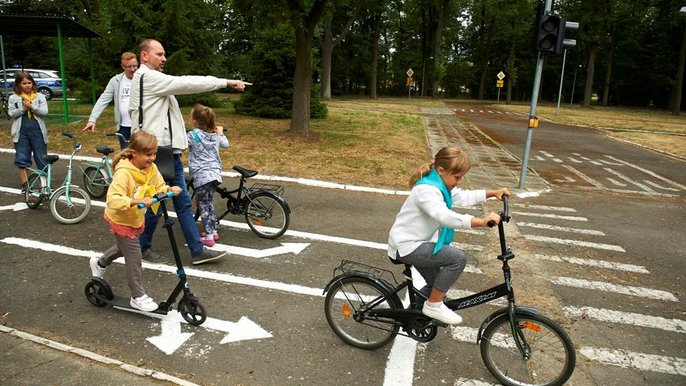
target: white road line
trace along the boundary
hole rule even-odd
[[[577,288],[581,288],[601,291],[626,295],[653,299],[665,301],[678,302],[680,301],[672,294],[665,291],[639,287],[618,285],[605,282],[571,278],[567,277],[557,277],[550,280],[553,284]]]
[[[583,234],[592,235],[604,236],[605,235],[602,231],[587,229],[583,229],[566,227],[558,226],[547,224],[543,224],[523,222],[517,222],[517,225],[521,227],[530,227],[538,229],[543,229],[563,232],[567,232]]]
[[[686,321],[675,319],[670,319],[666,318],[612,310],[589,307],[580,307],[566,306],[562,309],[568,317],[589,318],[598,321],[619,324],[624,324],[657,329],[673,332],[686,333]]]
[[[521,216],[539,217],[544,218],[548,218],[565,220],[586,222],[588,219],[584,217],[556,215],[554,214],[541,213],[523,212],[516,211],[511,213]]]
[[[621,173],[618,172],[611,168],[602,168],[606,171],[625,181],[638,187],[644,190],[645,191],[652,193],[656,193],[654,190],[645,185],[633,180],[626,176]]]
[[[581,347],[578,351],[590,360],[601,363],[601,364],[618,366],[624,368],[632,368],[644,371],[649,371],[686,376],[686,360],[682,358],[655,355],[633,352],[625,350],[620,350],[605,348]]]
[[[570,166],[566,165],[562,165],[562,167],[570,171],[578,176],[590,184],[599,189],[603,189],[604,187],[601,183],[583,173],[576,169]]]
[[[541,155],[537,155],[531,160],[540,161],[545,161],[546,159],[546,158],[539,156]]]
[[[411,386],[413,382],[414,365],[415,361],[417,342],[409,337],[399,335],[395,339],[394,343],[389,354],[384,375],[383,386]]]
[[[607,176],[607,180],[611,182],[614,185],[622,187],[626,187],[627,185],[616,180],[612,178],[608,177]]]
[[[591,163],[595,165],[600,166],[603,164],[598,161],[596,161],[584,156],[580,156],[581,159]]]
[[[618,162],[612,162],[601,159],[599,161],[604,164],[610,165],[613,166],[623,166],[623,164]]]
[[[620,246],[608,244],[566,239],[534,235],[524,235],[524,238],[528,240],[566,245],[570,245],[591,248],[603,250],[607,250],[621,252],[626,252],[625,249]]]
[[[662,186],[652,181],[648,180],[644,180],[645,183],[659,189],[670,191],[674,191],[678,192],[679,190],[679,189],[667,187]]]
[[[572,183],[576,180],[568,176],[565,176],[564,179],[556,179],[555,181],[563,183]]]
[[[533,255],[540,259],[557,262],[565,262],[573,264],[598,267],[602,268],[648,274],[650,273],[646,268],[642,266],[622,263],[610,262],[602,260],[589,259],[585,259],[574,257],[566,257],[538,254]]]
[[[631,163],[621,160],[609,155],[604,156],[608,158],[643,172],[651,176],[668,183],[681,189],[682,190],[686,190],[686,186],[680,184],[676,182],[655,173],[651,171]]]
[[[454,382],[453,386],[496,386],[496,384],[485,382],[480,380],[476,380],[463,378],[459,378]]]
[[[580,164],[584,162],[572,157],[568,157],[568,159],[574,163]]]

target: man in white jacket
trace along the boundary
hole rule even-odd
[[[140,44],[140,67],[133,76],[129,110],[134,127],[133,132],[138,131],[139,115],[139,106],[142,107],[141,129],[156,135],[159,146],[173,146],[174,152],[175,174],[174,178],[166,181],[169,186],[178,186],[182,188],[182,193],[173,199],[175,210],[186,241],[191,253],[193,264],[200,264],[223,257],[226,253],[206,249],[200,240],[191,209],[191,200],[185,184],[181,154],[188,146],[184,120],[175,94],[191,94],[213,91],[229,86],[241,92],[249,83],[238,80],[223,79],[210,76],[173,76],[162,73],[166,60],[165,51],[159,40],[147,39]],[[161,214],[154,215],[149,209],[146,213],[145,230],[139,237],[144,260],[152,262],[160,262],[168,260],[151,249],[153,234]],[[142,80],[142,98],[141,95],[141,76]],[[171,124],[171,136],[169,127]]]
[[[138,67],[138,62],[135,54],[131,52],[126,52],[121,55],[121,66],[124,72],[116,75],[111,78],[102,94],[101,94],[93,108],[87,123],[83,131],[95,132],[95,125],[97,120],[110,102],[114,101],[114,113],[115,125],[118,129],[117,132],[124,136],[124,138],[119,137],[119,141],[121,149],[125,148],[130,137],[131,131],[131,118],[129,112],[129,105],[131,85],[131,80]]]

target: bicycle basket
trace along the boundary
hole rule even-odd
[[[350,273],[362,273],[380,280],[393,283],[397,286],[399,284],[392,271],[348,260],[342,260],[339,266],[334,269],[334,277],[335,277],[341,274]]]
[[[267,184],[255,183],[248,188],[249,193],[250,192],[259,191],[257,190],[269,191],[277,195],[278,196],[282,196],[284,192],[284,188],[282,186],[276,185]]]

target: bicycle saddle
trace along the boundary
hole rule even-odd
[[[115,151],[111,148],[103,145],[97,145],[96,150],[97,152],[102,154],[104,155],[108,155],[114,152]]]
[[[247,169],[236,165],[232,168],[243,176],[241,177],[248,178],[253,177],[258,174],[258,172],[253,170]]]
[[[59,160],[59,156],[57,155],[50,154],[48,155],[44,155],[43,158],[45,161],[51,164]]]

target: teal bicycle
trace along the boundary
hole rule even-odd
[[[116,151],[110,147],[103,145],[96,145],[96,151],[102,155],[100,162],[85,162],[80,165],[83,173],[84,185],[85,189],[92,198],[101,198],[105,196],[112,180],[113,172],[109,159],[109,155]],[[121,134],[117,132],[118,133],[108,133],[107,136],[118,136],[125,140],[127,139]]]
[[[47,164],[42,170],[28,168],[29,172],[25,194],[25,201],[28,207],[35,210],[45,200],[50,200],[50,209],[53,217],[61,223],[68,224],[74,224],[83,220],[89,213],[91,206],[90,198],[86,192],[78,186],[71,184],[72,168],[72,162],[76,153],[81,150],[82,146],[71,133],[63,132],[62,135],[74,141],[72,152],[68,162],[67,171],[64,181],[58,188],[53,189],[52,184],[52,168],[54,163],[59,160],[59,156],[50,154],[43,157]]]

